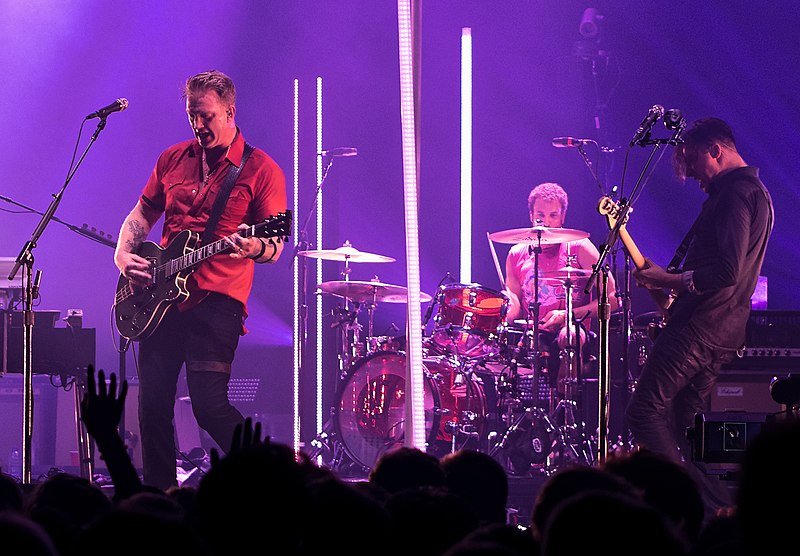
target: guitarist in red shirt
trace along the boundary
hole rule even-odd
[[[773,209],[769,193],[758,176],[758,169],[747,164],[739,153],[730,127],[718,118],[706,118],[695,122],[674,152],[674,165],[678,179],[693,178],[708,196],[693,227],[682,264],[670,273],[646,258],[646,264],[633,272],[637,284],[648,289],[674,290],[678,295],[670,305],[666,324],[657,337],[626,410],[629,425],[638,446],[667,456],[674,461],[684,462],[699,483],[709,514],[733,505],[728,491],[716,480],[704,474],[692,462],[685,431],[694,425],[695,414],[707,411],[711,395],[722,365],[732,360],[744,345],[746,324],[750,313],[750,300],[756,285],[772,229]]]
[[[247,313],[246,303],[252,286],[255,263],[277,262],[284,247],[283,237],[288,231],[269,237],[261,237],[255,224],[286,211],[285,177],[279,165],[262,150],[248,146],[236,123],[236,91],[231,78],[213,69],[188,78],[185,85],[186,113],[195,138],[172,146],[161,153],[138,201],[122,224],[114,260],[121,274],[115,307],[117,326],[123,336],[140,342],[138,369],[139,381],[139,412],[144,484],[164,489],[176,484],[176,451],[173,418],[179,372],[185,364],[188,389],[196,420],[224,452],[230,448],[235,426],[245,422],[240,412],[228,402],[228,388],[232,363]],[[163,214],[164,220],[159,246],[146,251],[148,233]],[[206,230],[207,224],[216,211],[219,223]],[[220,212],[213,207],[218,196],[225,200]],[[227,197],[219,192],[232,186]]]

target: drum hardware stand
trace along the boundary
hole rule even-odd
[[[524,412],[515,419],[512,415],[514,404],[509,402],[505,416],[509,425],[499,441],[490,448],[489,455],[496,458],[502,453],[504,457],[504,467],[515,475],[529,474],[534,461],[527,461],[523,464],[518,465],[508,453],[515,444],[521,444],[544,457],[542,472],[547,473],[553,469],[551,464],[553,463],[551,458],[554,446],[558,444],[564,445],[563,439],[551,440],[549,445],[542,444],[539,438],[537,442],[527,438],[513,438],[518,431],[528,432],[522,426],[529,422],[531,427],[539,420],[544,422],[548,434],[554,432],[560,433],[559,428],[552,421],[546,411],[538,407],[527,407]],[[521,469],[525,464],[529,465],[527,469]],[[524,458],[528,460],[533,458]]]
[[[586,444],[591,442],[586,438],[584,419],[580,418],[580,403],[582,379],[580,355],[581,344],[578,329],[580,322],[575,318],[572,298],[574,283],[568,275],[564,282],[566,308],[565,309],[566,339],[566,346],[560,355],[567,357],[567,365],[566,376],[563,381],[564,389],[564,396],[556,405],[551,414],[552,419],[556,424],[561,423],[559,428],[558,441],[560,445],[558,452],[558,463],[564,463],[569,459],[577,459],[587,464],[591,464],[593,460],[590,451],[586,449]],[[568,262],[567,267],[571,266]]]
[[[322,429],[310,443],[311,448],[306,452],[310,459],[314,460],[321,455],[324,461],[328,461],[331,469],[338,470],[341,468],[344,455],[344,449],[340,441],[336,438],[336,434],[333,427],[334,413],[334,408],[331,408],[331,415],[325,423]]]
[[[489,454],[495,457],[501,452],[505,451],[510,438],[519,429],[526,419],[535,420],[531,413],[536,412],[537,416],[545,418],[549,427],[553,428],[548,416],[539,408],[528,408],[519,416],[515,418],[513,413],[521,404],[518,394],[518,366],[523,340],[520,341],[515,348],[510,365],[510,376],[507,383],[499,385],[498,392],[503,400],[503,415],[506,426],[506,430],[499,442],[489,449]],[[539,316],[540,312],[539,289],[539,256],[542,252],[541,241],[542,231],[537,227],[537,243],[529,248],[534,260],[534,298],[528,305],[528,317],[522,337],[527,340],[527,351],[526,356],[531,359],[534,378],[534,388],[538,391],[541,368],[539,345]],[[513,468],[513,464],[506,458],[506,468],[516,472]]]
[[[339,342],[338,343],[340,372],[340,377],[343,379],[354,360],[359,357],[358,349],[360,344],[360,339],[361,325],[357,320],[357,316],[361,306],[356,302],[352,311],[347,308],[347,300],[345,300],[345,307],[339,306],[332,310],[335,320],[331,326],[338,329]]]
[[[609,241],[602,246],[600,257],[594,267],[592,277],[597,276],[598,282],[598,312],[600,347],[599,345],[600,361],[598,376],[598,430],[596,462],[601,464],[607,459],[609,447],[608,438],[608,426],[610,383],[609,323],[610,319],[610,306],[608,302],[608,269],[601,264],[608,252]],[[620,219],[612,234],[618,233],[619,225],[624,220]],[[588,281],[586,289],[591,287],[592,280]]]

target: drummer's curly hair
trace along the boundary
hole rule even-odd
[[[537,199],[550,200],[557,200],[560,204],[562,208],[562,214],[567,212],[568,204],[568,196],[566,192],[559,184],[547,182],[538,185],[531,190],[528,197],[528,203],[529,211],[533,211],[533,205]]]

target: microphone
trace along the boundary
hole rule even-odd
[[[34,276],[33,282],[31,288],[31,296],[33,300],[39,298],[39,293],[42,275],[42,271],[37,269],[37,270]]]
[[[665,110],[663,106],[656,104],[649,111],[647,115],[643,120],[630,143],[630,147],[649,137],[652,128],[656,121],[662,117],[663,117]]]
[[[319,152],[318,156],[342,157],[357,156],[357,149],[352,147],[341,147],[339,148],[334,148],[327,150]]]
[[[569,136],[564,137],[556,137],[552,139],[552,146],[559,148],[568,148],[579,147],[586,144],[595,143],[595,141],[591,139],[580,139]]]
[[[112,103],[107,106],[100,109],[86,116],[85,120],[96,118],[105,118],[111,113],[124,110],[128,107],[129,103],[126,98],[118,98]]]

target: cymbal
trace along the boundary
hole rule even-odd
[[[566,228],[550,228],[542,226],[537,227],[510,229],[489,234],[489,239],[499,243],[515,244],[519,243],[528,244],[538,244],[541,239],[541,244],[554,244],[588,238],[590,233],[579,230]]]
[[[657,324],[661,322],[663,318],[662,312],[657,310],[640,314],[633,317],[633,324],[634,328],[647,328],[651,324]]]
[[[351,246],[348,241],[345,245],[332,250],[309,250],[297,252],[299,256],[328,260],[355,262],[364,263],[376,263],[395,262],[396,259],[386,256],[360,251]]]
[[[574,281],[590,277],[593,274],[591,270],[574,267],[562,267],[556,270],[546,271],[541,271],[540,280],[549,281],[557,281],[562,282],[569,279]]]
[[[376,302],[399,303],[408,303],[408,289],[402,286],[373,281],[329,281],[318,284],[318,290],[323,293],[327,293],[350,299],[359,302],[371,301]],[[426,302],[431,301],[432,297],[424,292],[420,292],[420,302]]]

